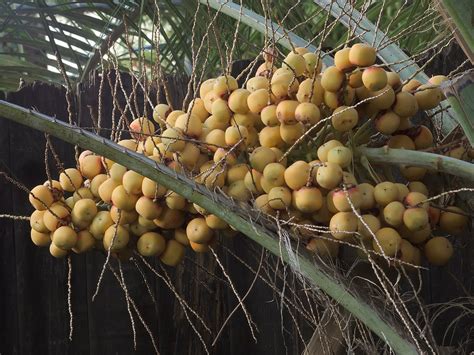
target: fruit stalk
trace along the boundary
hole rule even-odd
[[[48,133],[71,144],[76,144],[83,148],[88,149],[107,158],[111,159],[140,174],[153,180],[171,190],[178,191],[180,195],[204,208],[222,219],[245,235],[288,263],[291,263],[289,252],[285,249],[281,249],[277,238],[274,238],[273,233],[261,225],[250,220],[247,212],[236,205],[231,206],[233,211],[221,207],[229,204],[229,200],[220,195],[216,195],[203,186],[197,184],[185,176],[144,156],[129,150],[111,141],[96,135],[81,128],[70,125],[51,117],[0,100],[0,116],[15,122],[43,132]],[[312,262],[308,256],[298,251],[297,266],[297,270],[310,281],[314,288],[320,288],[364,323],[397,353],[402,354],[417,354],[416,348],[413,344],[398,333],[392,325],[380,317],[373,307],[355,295],[339,280],[331,276],[330,270],[326,270]]]
[[[374,163],[379,163],[397,165],[401,165],[416,166],[434,170],[463,178],[470,181],[474,181],[474,164],[461,160],[441,155],[418,151],[402,149],[392,149],[387,147],[377,148],[358,147],[355,154],[360,157],[364,156],[370,161]]]

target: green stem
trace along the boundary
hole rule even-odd
[[[289,251],[285,248],[281,248],[279,241],[272,232],[256,221],[252,221],[249,211],[236,205],[232,204],[230,209],[222,206],[229,206],[229,200],[222,195],[213,193],[209,190],[183,175],[175,172],[164,165],[161,165],[145,156],[129,150],[111,141],[84,130],[79,127],[69,125],[58,120],[4,101],[0,101],[0,116],[31,128],[50,134],[71,144],[76,144],[84,149],[88,149],[94,152],[119,163],[153,180],[167,188],[177,192],[187,199],[219,217],[259,244],[297,269],[314,287],[322,290],[364,323],[397,353],[402,354],[417,354],[414,345],[397,332],[393,326],[382,318],[374,308],[363,300],[350,292],[346,285],[334,276],[334,270],[327,269],[312,262],[308,256],[296,250],[291,250],[293,254],[290,258]]]
[[[441,155],[430,153],[411,150],[399,149],[391,149],[386,147],[378,148],[374,148],[358,147],[355,154],[361,157],[365,156],[370,162],[397,165],[401,165],[416,166],[434,170],[456,176],[464,178],[467,180],[474,181],[474,164],[461,160]]]

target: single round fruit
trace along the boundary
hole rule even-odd
[[[102,161],[100,156],[92,155],[88,155],[82,159],[80,163],[80,171],[82,175],[83,176],[88,179],[93,179],[93,178],[101,173],[103,169]]]
[[[158,184],[152,180],[148,178],[144,178],[142,182],[142,194],[146,197],[153,199],[157,199],[162,197],[166,194],[167,190],[164,186]]]
[[[329,223],[329,228],[333,237],[339,240],[346,240],[351,238],[357,230],[358,226],[358,218],[354,213],[350,212],[339,212],[334,214],[331,219]]]
[[[350,62],[349,57],[350,47],[347,47],[337,51],[334,56],[334,65],[341,71],[345,71],[354,67],[354,64]]]
[[[171,239],[166,243],[166,247],[164,251],[160,256],[160,260],[166,265],[171,266],[176,266],[184,259],[185,251],[185,247],[176,240]]]
[[[313,79],[311,78],[305,79],[299,86],[298,91],[296,95],[297,100],[301,103],[306,102],[310,102],[318,106],[323,102],[323,98],[324,90],[321,84],[321,78],[317,77]]]
[[[341,132],[345,132],[349,131],[357,125],[359,118],[357,110],[355,108],[346,106],[340,106],[334,110],[332,117],[332,124],[335,130]]]
[[[112,191],[111,201],[113,205],[122,210],[129,211],[135,210],[134,209],[139,196],[128,193],[125,189],[123,185],[119,185]]]
[[[424,202],[428,199],[427,195],[423,194],[424,193],[414,191],[410,191],[405,197],[403,201],[408,207],[421,207],[427,210],[428,210],[429,206],[429,202]]]
[[[232,198],[238,201],[244,202],[248,201],[251,197],[251,195],[248,189],[247,189],[243,180],[238,180],[240,181],[236,181],[229,185],[227,192],[227,195]]]
[[[297,161],[284,170],[284,181],[288,187],[293,190],[297,190],[301,188],[307,184],[311,180],[309,175],[310,171],[310,167],[308,163],[304,161],[300,160],[301,161]]]
[[[344,80],[344,73],[334,66],[332,66],[327,68],[323,72],[321,78],[321,85],[324,89],[324,90],[332,92],[337,92],[341,87]]]
[[[409,182],[408,187],[409,191],[412,192],[418,192],[426,196],[427,196],[429,195],[429,191],[427,187],[423,182],[419,181],[411,181],[413,182]]]
[[[358,185],[358,188],[361,193],[361,201],[360,206],[361,210],[369,210],[375,207],[376,203],[374,194],[375,188],[371,184],[367,183],[363,183]]]
[[[132,121],[129,127],[132,137],[139,141],[144,141],[146,138],[154,133],[155,129],[153,122],[144,117],[140,117]]]
[[[81,226],[85,227],[89,225],[98,212],[97,207],[95,203],[92,199],[79,199],[75,204],[73,210],[72,208],[71,216],[73,224],[79,227]]]
[[[387,84],[387,77],[386,73],[384,69],[379,67],[369,67],[364,70],[362,76],[362,81],[365,87],[371,91],[375,91],[383,89]]]
[[[246,89],[235,89],[231,94],[228,99],[228,105],[231,110],[235,113],[244,114],[248,112],[249,112],[249,107],[247,103],[248,98],[251,93]]]
[[[434,109],[441,102],[443,98],[443,94],[440,88],[434,85],[428,84],[420,85],[416,90],[414,94],[417,103],[420,110],[427,110]]]
[[[37,210],[42,211],[47,209],[53,204],[54,200],[53,194],[51,190],[47,187],[43,185],[38,185],[31,190],[29,196],[29,200],[33,207]]]
[[[426,149],[433,146],[434,139],[432,134],[429,128],[423,125],[422,125],[418,127],[418,128],[416,136],[413,137],[413,141],[417,150],[421,150]]]
[[[362,218],[358,220],[358,224],[357,231],[362,239],[364,240],[368,240],[372,239],[377,231],[381,228],[381,224],[380,220],[376,216],[369,214],[365,214],[360,217]],[[368,228],[365,226],[367,224]]]
[[[151,199],[145,196],[141,196],[137,201],[135,205],[135,209],[139,215],[147,219],[152,220],[158,218],[162,211],[162,206],[158,203]]]
[[[51,255],[56,258],[61,258],[65,257],[68,253],[68,251],[59,248],[53,243],[51,243],[49,247],[49,250]]]
[[[374,196],[375,200],[379,206],[384,206],[388,205],[391,201],[396,201],[398,197],[398,190],[395,184],[391,182],[385,181],[387,182],[382,182],[376,185],[374,189]]]
[[[426,227],[429,223],[429,217],[426,209],[418,207],[413,207],[405,210],[403,217],[403,222],[407,229],[411,231],[419,231]]]
[[[179,151],[181,151],[184,147],[186,142],[183,139],[183,134],[179,129],[175,128],[169,128],[164,131],[163,131],[161,135],[161,139],[166,151],[174,152]]]
[[[299,54],[294,52],[290,52],[284,60],[282,64],[282,67],[286,67],[291,69],[297,77],[303,75],[306,69],[306,63],[305,59],[302,54]]]
[[[210,242],[214,235],[213,231],[207,224],[205,218],[195,218],[188,223],[186,229],[186,234],[189,240],[192,242],[200,244],[205,244]]]
[[[337,140],[330,140],[322,145],[318,148],[317,153],[318,159],[322,162],[327,162],[328,160],[327,156],[330,150],[336,147],[342,147],[343,145],[342,143]]]
[[[401,246],[402,239],[396,230],[392,228],[386,227],[387,228],[382,228],[375,233],[375,238],[372,243],[374,250],[377,252],[385,254],[387,256],[392,257],[396,256],[396,255],[399,250]]]
[[[30,217],[30,227],[34,230],[40,233],[49,233],[49,229],[45,226],[43,218],[45,212],[44,210],[38,211],[40,210],[34,210]]]
[[[396,149],[400,149],[415,150],[415,145],[412,139],[406,135],[394,135],[388,140],[387,145],[390,148]]]
[[[109,211],[99,211],[94,218],[88,228],[92,235],[96,240],[102,240],[105,232],[114,223],[112,219]]]
[[[77,233],[77,241],[75,245],[72,249],[75,253],[80,254],[88,251],[92,249],[95,245],[96,240],[94,238],[91,233],[87,230],[83,230]]]
[[[328,189],[332,189],[336,187],[342,182],[343,172],[340,166],[334,163],[327,162],[318,168],[316,178],[318,184],[322,187]]]
[[[184,223],[185,219],[184,211],[176,210],[169,209],[166,205],[159,217],[153,220],[155,224],[159,227],[163,229],[173,229],[181,227]]]
[[[33,229],[31,229],[30,234],[31,239],[34,244],[39,247],[49,246],[51,242],[51,237],[49,232],[45,233],[38,232],[37,230]]]
[[[400,124],[400,116],[399,116],[392,111],[386,111],[386,112],[378,116],[375,120],[375,128],[381,133],[386,135],[390,135],[394,133],[399,128]]]
[[[353,208],[357,210],[360,206],[362,201],[362,193],[356,186],[348,188],[345,192],[344,189],[339,189],[335,190],[332,196],[332,200],[333,204],[337,211],[344,212],[348,212],[353,211]]]
[[[69,250],[73,248],[76,244],[77,240],[77,234],[71,227],[67,226],[61,226],[54,231],[52,235],[52,241],[55,246],[63,250]]]
[[[292,192],[292,203],[295,208],[304,213],[311,213],[315,212],[321,208],[323,204],[323,197],[319,189],[315,187],[303,187],[299,189]]]
[[[418,104],[416,99],[413,95],[408,92],[403,92],[403,91],[396,94],[395,102],[392,109],[395,113],[401,117],[410,117],[416,114],[418,110]]]
[[[278,187],[274,187],[269,191],[268,196],[268,203],[271,208],[277,210],[284,210],[291,205],[292,198],[292,194],[289,189],[285,187],[280,186]]]
[[[143,256],[158,256],[163,253],[166,247],[166,241],[164,237],[160,234],[155,232],[147,232],[140,236],[137,242],[137,252]]]
[[[314,103],[304,102],[299,104],[296,108],[295,113],[295,119],[300,122],[305,124],[316,125],[319,121],[321,116],[319,108]],[[262,112],[262,122],[263,120],[263,110]]]
[[[127,245],[129,241],[130,236],[128,230],[124,227],[120,225],[111,225],[106,231],[103,238],[103,246],[106,251],[110,250],[111,251],[118,251],[124,249]]]
[[[263,171],[263,176],[268,182],[274,186],[282,186],[285,182],[285,166],[279,163],[271,163],[267,165]]]
[[[57,203],[51,206],[44,214],[43,219],[44,224],[49,231],[53,232],[57,229],[62,226],[69,225],[71,218],[70,213],[68,209],[62,205]]]
[[[60,174],[59,179],[61,186],[64,191],[73,192],[77,189],[80,188],[83,182],[83,178],[81,174],[77,169],[73,168],[70,168],[66,169]]]
[[[376,59],[376,53],[375,48],[365,44],[357,43],[352,46],[349,52],[349,60],[352,64],[356,66],[365,67],[370,66],[374,64]]]
[[[280,135],[283,141],[289,146],[293,145],[297,140],[303,136],[304,131],[304,127],[302,123],[298,122],[294,124],[286,124],[282,123],[280,126]]]
[[[401,225],[403,222],[403,216],[405,211],[405,207],[404,206],[401,202],[397,201],[393,201],[386,205],[383,210],[383,218],[385,222],[389,225],[393,227],[397,227]]]
[[[457,234],[461,233],[466,226],[468,222],[468,217],[462,214],[463,210],[458,207],[454,206],[449,206],[446,211],[441,211],[439,222],[440,228],[444,231],[451,234]]]
[[[213,214],[208,214],[210,215],[205,216],[205,219],[206,223],[209,227],[210,228],[214,230],[223,230],[228,228],[229,226],[225,221]]]
[[[443,237],[434,237],[427,242],[424,247],[424,252],[428,262],[432,264],[437,266],[441,266],[446,265],[451,258],[453,254],[453,247],[451,243],[447,238]]]
[[[352,151],[348,148],[343,146],[340,146],[333,148],[328,152],[327,157],[327,162],[338,164],[341,168],[347,168],[352,162],[352,157],[353,159]]]

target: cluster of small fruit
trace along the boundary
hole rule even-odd
[[[359,183],[351,171],[355,163],[348,132],[355,130],[360,118],[376,117],[374,126],[383,134],[392,134],[409,125],[409,119],[418,109],[434,108],[443,98],[437,84],[441,79],[435,77],[436,84],[404,90],[413,81],[402,87],[398,76],[375,65],[375,48],[358,44],[335,53],[335,66],[322,70],[320,58],[300,47],[284,59],[281,69],[274,66],[275,58],[270,51],[264,54],[265,62],[257,70],[256,76],[248,80],[245,88],[239,88],[236,78],[226,75],[207,80],[200,86],[198,97],[191,101],[186,111],[173,110],[166,104],[157,104],[153,113],[154,122],[144,117],[135,119],[128,128],[133,139],[122,140],[118,144],[142,154],[179,172],[184,172],[209,188],[218,187],[235,200],[252,204],[266,214],[292,220],[298,226],[309,250],[326,255],[336,255],[340,244],[336,241],[353,242],[358,241],[380,253],[416,265],[421,263],[420,247],[432,264],[443,265],[452,255],[452,245],[446,237],[431,237],[431,232],[435,227],[448,233],[458,233],[468,223],[464,213],[452,205],[446,212],[429,206],[427,188],[420,180],[422,175],[418,167],[401,167],[408,185],[386,181],[377,184]],[[205,252],[216,239],[217,232],[231,235],[235,233],[224,221],[187,201],[181,196],[118,164],[86,151],[81,154],[78,169],[67,169],[61,173],[59,180],[35,187],[30,195],[30,201],[36,209],[31,219],[33,241],[38,245],[49,245],[52,255],[63,256],[70,250],[80,252],[96,247],[126,256],[135,249],[144,256],[157,255],[165,264],[176,265],[183,258],[186,244],[197,252]],[[309,129],[313,130],[324,120],[331,121],[331,127],[321,147],[308,146],[310,159],[302,160],[288,153],[288,149]],[[413,139],[404,133],[390,137],[388,146],[407,149],[423,148],[432,143],[426,143],[426,130],[422,128],[422,133]],[[319,238],[302,227],[309,224],[318,226],[327,238]],[[407,138],[414,144],[408,147]]]

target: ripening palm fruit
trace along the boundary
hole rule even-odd
[[[31,229],[30,233],[30,237],[32,241],[36,246],[41,247],[49,246],[51,243],[51,239],[49,231],[45,233],[39,232],[35,229]]]
[[[56,203],[50,206],[43,216],[43,222],[46,227],[49,231],[53,232],[57,229],[62,226],[68,225],[71,219],[69,210],[61,204]]]
[[[379,132],[386,135],[390,135],[397,131],[400,125],[400,116],[399,116],[392,111],[389,110],[378,116],[375,120],[375,127],[377,130]]]
[[[429,206],[429,202],[424,202],[429,198],[425,194],[415,191],[410,191],[405,197],[403,202],[409,207],[421,207],[427,210],[428,210]]]
[[[301,103],[296,107],[295,114],[295,119],[299,122],[306,124],[314,125],[315,124],[320,121],[320,110],[315,104],[307,102],[303,102],[305,103]]]
[[[342,212],[346,212],[353,211],[353,208],[357,210],[360,206],[362,201],[362,193],[356,186],[348,188],[345,192],[344,189],[339,189],[335,190],[332,196],[332,201],[334,206],[338,211]]]
[[[392,201],[384,207],[383,212],[383,218],[385,222],[389,225],[393,227],[397,227],[401,225],[403,222],[403,215],[405,211],[405,207],[404,206],[401,202],[397,201]]]
[[[226,192],[228,196],[238,201],[244,202],[248,201],[251,197],[250,191],[247,189],[243,179],[241,180],[235,181],[231,183],[228,187],[227,192]]]
[[[247,81],[246,85],[246,89],[251,93],[259,89],[266,89],[268,90],[270,82],[269,81],[266,77],[257,76],[252,78],[251,78]]]
[[[173,229],[181,227],[184,224],[185,218],[183,211],[169,209],[166,205],[161,212],[159,217],[153,220],[156,225],[160,228],[165,229]]]
[[[160,256],[160,260],[166,265],[171,266],[177,266],[184,258],[185,252],[185,248],[182,244],[175,240],[172,239],[167,241],[165,249]]]
[[[169,128],[164,131],[163,131],[161,140],[164,145],[166,151],[170,151],[173,152],[182,150],[184,147],[186,142],[183,139],[183,133],[179,130],[175,128]]]
[[[170,106],[166,104],[159,104],[154,107],[152,116],[155,121],[161,125],[163,125],[171,111],[172,111]]]
[[[349,60],[353,65],[362,67],[366,67],[370,66],[374,64],[376,59],[376,53],[375,48],[365,44],[357,43],[352,46],[349,52]]]
[[[141,175],[131,170],[129,170],[123,175],[122,182],[124,188],[127,193],[134,194],[136,195],[141,193],[142,182],[143,182],[144,177]]]
[[[441,211],[439,222],[440,228],[444,231],[451,234],[457,234],[461,233],[466,226],[468,222],[468,217],[462,214],[463,210],[458,207],[454,206],[450,206],[446,209],[449,211]]]
[[[202,130],[200,138],[201,140],[205,139],[208,133],[215,129],[224,130],[229,126],[230,118],[226,121],[222,121],[217,118],[216,116],[212,115],[206,119],[202,126]]]
[[[418,87],[422,85],[421,82],[415,79],[412,79],[407,82],[407,83],[403,85],[402,90],[404,92],[411,92],[415,91]]]
[[[107,229],[114,223],[110,215],[109,211],[99,211],[94,218],[88,228],[90,232],[95,239],[99,240],[103,239],[104,234]]]
[[[332,92],[337,92],[342,86],[345,77],[343,72],[338,69],[337,67],[333,66],[332,67],[328,67],[322,74],[321,79],[321,85],[324,89],[324,90]]]
[[[229,226],[226,222],[215,215],[211,214],[210,214],[206,216],[205,215],[205,219],[206,223],[209,227],[210,228],[214,230],[223,230],[228,228]]]
[[[38,185],[31,190],[29,196],[29,200],[32,205],[35,209],[40,211],[45,210],[53,204],[54,200],[53,194],[51,190],[47,187],[43,185]]]
[[[395,113],[401,117],[410,117],[416,114],[418,110],[418,104],[416,98],[411,94],[403,91],[396,94],[395,102],[392,109]]]
[[[387,145],[390,148],[396,149],[400,149],[415,150],[415,144],[411,138],[406,135],[394,135],[388,140]]]
[[[275,126],[280,124],[276,114],[276,110],[277,106],[275,105],[271,105],[264,107],[260,114],[261,121],[262,121],[265,126]]]
[[[81,174],[77,169],[73,168],[70,168],[66,169],[60,174],[59,179],[61,186],[64,191],[73,192],[77,189],[80,188],[83,182],[83,178]]]
[[[418,127],[418,128],[416,136],[413,137],[413,141],[417,150],[421,150],[426,149],[432,146],[433,146],[434,139],[432,134],[428,127],[422,125]]]
[[[404,200],[409,193],[410,192],[407,186],[403,184],[399,183],[395,183],[396,187],[397,187],[398,193],[397,201],[402,202],[404,202]]]
[[[226,145],[225,138],[225,131],[220,129],[214,129],[208,133],[205,138],[205,142],[207,145],[208,149],[215,152],[218,148]]]
[[[388,85],[383,88],[379,90],[371,92],[370,95],[371,99],[368,103],[371,109],[376,110],[385,110],[389,109],[394,104],[395,100],[395,92],[391,86]]]
[[[332,124],[335,130],[341,132],[345,132],[349,131],[357,125],[359,118],[357,110],[355,108],[346,106],[340,106],[334,110],[332,118]]]
[[[380,183],[375,186],[374,191],[374,196],[375,200],[379,206],[385,206],[392,202],[397,200],[398,196],[398,190],[395,184],[389,181],[385,181]]]
[[[49,231],[47,227],[46,227],[44,223],[43,218],[45,212],[44,210],[38,211],[40,210],[34,210],[30,217],[30,227],[34,230],[40,233],[49,233]]]
[[[75,253],[80,254],[88,251],[92,249],[95,245],[96,241],[92,235],[88,230],[83,230],[77,233],[77,240],[75,245],[72,249]]]
[[[413,181],[408,184],[408,188],[410,192],[417,192],[427,196],[429,195],[429,191],[426,185],[420,181]]]
[[[296,108],[298,107],[300,103],[298,101],[294,100],[285,100],[278,103],[276,110],[276,115],[278,119],[281,123],[289,124],[293,124],[297,122],[296,118],[295,117]]]
[[[403,218],[403,222],[406,227],[411,231],[418,231],[423,229],[429,222],[429,217],[426,209],[418,207],[411,207],[404,211]]]
[[[264,213],[274,216],[277,212],[272,208],[271,208],[268,202],[268,195],[264,194],[257,197],[254,202],[255,207]]]
[[[268,203],[271,208],[277,210],[284,210],[288,208],[291,204],[292,199],[292,195],[291,191],[287,188],[282,186],[278,186],[271,189],[268,194]]]
[[[335,163],[342,167],[342,168],[346,168],[351,164],[352,160],[352,151],[348,148],[343,146],[339,146],[334,148],[333,148],[328,152],[327,156],[327,160],[328,162]]]
[[[156,202],[149,198],[145,196],[141,196],[137,201],[135,205],[135,209],[139,215],[147,219],[152,220],[158,218],[162,211],[162,207]]]
[[[302,123],[298,122],[294,124],[288,124],[282,123],[280,126],[280,135],[282,139],[286,144],[290,146],[294,144],[299,138],[301,138],[304,132],[304,127]]]
[[[88,155],[81,160],[80,165],[80,169],[82,176],[83,176],[88,179],[92,179],[97,175],[101,173],[103,168],[100,156],[92,155]]]
[[[213,230],[208,226],[204,218],[195,218],[190,221],[186,227],[186,234],[191,242],[202,244],[210,242],[214,234]]]
[[[292,203],[294,207],[303,213],[311,213],[315,212],[321,208],[323,204],[323,197],[319,189],[315,187],[304,187],[293,191],[292,198]]]
[[[122,210],[116,207],[117,206],[112,206],[110,209],[110,216],[114,224],[123,225],[131,224],[138,220],[138,214],[135,210],[125,211],[127,210]]]
[[[336,147],[344,146],[343,145],[343,144],[337,140],[330,140],[319,147],[317,151],[317,155],[320,161],[323,162],[327,162],[328,160],[328,154],[330,150]]]
[[[174,240],[175,240],[184,246],[186,246],[190,245],[189,239],[187,237],[185,229],[180,228],[173,230],[173,236]]]
[[[441,266],[446,265],[451,258],[453,254],[453,247],[451,243],[447,238],[443,237],[433,237],[425,244],[424,248],[424,252],[427,259],[430,263],[437,266]]]
[[[406,180],[411,181],[415,181],[423,179],[426,174],[427,170],[428,169],[420,167],[414,166],[400,166],[400,171],[402,175]]]
[[[217,78],[216,78],[214,82],[213,89],[214,93],[220,97],[228,97],[234,90],[238,89],[238,84],[235,78],[229,75],[224,75]]]
[[[401,235],[412,243],[416,245],[418,245],[424,243],[431,235],[432,230],[430,225],[428,224],[423,228],[421,230],[415,231],[410,231],[406,226],[402,224],[398,229],[399,229]]]
[[[323,98],[324,90],[321,84],[321,78],[317,77],[313,79],[309,78],[301,82],[298,89],[296,96],[297,99],[300,103],[305,102],[310,102],[318,106],[323,102]]]
[[[166,241],[164,237],[160,234],[155,232],[148,232],[141,235],[137,242],[137,252],[143,256],[158,256],[162,254],[166,247]]]
[[[355,89],[363,86],[362,77],[363,70],[357,69],[350,73],[348,78],[348,82],[351,87]]]
[[[360,217],[362,218],[358,220],[358,224],[357,231],[362,239],[364,240],[368,240],[372,239],[374,234],[381,228],[381,224],[379,219],[375,216],[370,214],[365,214]]]
[[[286,67],[292,69],[297,77],[303,75],[306,69],[306,62],[304,57],[300,54],[294,52],[290,52],[284,60],[282,66],[282,67]]]
[[[322,187],[328,189],[332,189],[338,186],[342,180],[343,174],[342,170],[340,166],[334,163],[327,162],[318,168],[317,175],[316,179],[318,184]]]
[[[271,80],[271,91],[277,101],[283,100],[283,99],[288,97],[294,94],[298,91],[299,83],[293,74],[289,71],[286,72],[277,76],[274,75]]]
[[[268,164],[276,162],[277,158],[273,150],[267,147],[259,147],[254,150],[250,155],[249,159],[251,167],[262,173],[264,169]]]
[[[72,221],[75,225],[79,226],[81,224],[85,226],[89,225],[98,212],[97,206],[93,200],[86,198],[77,201],[74,206],[71,213]]]
[[[52,237],[52,243],[57,247],[63,250],[69,250],[73,248],[76,244],[77,240],[77,233],[71,227],[67,226],[61,226],[53,232]]]
[[[372,243],[374,250],[387,256],[392,257],[396,255],[400,248],[402,239],[398,233],[395,229],[386,227],[387,228],[382,228],[378,230],[375,234],[376,238],[374,239]]]
[[[185,134],[187,136],[194,138],[198,138],[202,132],[202,128],[203,124],[201,120],[198,116],[194,114],[190,114],[186,113],[186,114],[181,115],[177,118],[175,123],[174,128]],[[185,144],[182,144],[182,148],[178,150],[183,150]],[[165,136],[165,133],[162,134]],[[184,141],[181,143],[185,143]],[[162,141],[165,142],[165,140]]]
[[[352,68],[354,64],[350,62],[349,57],[350,47],[347,47],[337,51],[334,56],[334,65],[341,71],[345,71]]]
[[[285,181],[285,169],[284,165],[274,162],[276,163],[271,163],[266,166],[263,171],[263,176],[268,182],[274,186],[280,186],[284,185]]]
[[[247,98],[247,105],[250,111],[254,113],[259,113],[267,106],[271,103],[270,100],[270,96],[268,92],[268,89],[258,89],[251,93]]]
[[[423,110],[427,110],[432,109],[439,105],[443,98],[442,93],[440,88],[433,85],[428,84],[424,85],[420,85],[414,94],[416,100],[418,105],[419,109]]]
[[[398,89],[401,84],[401,82],[399,74],[395,72],[389,71],[387,73],[386,71],[387,78],[387,82],[394,90]]]
[[[244,178],[244,182],[245,186],[252,194],[257,195],[263,193],[264,191],[261,185],[261,180],[263,176],[263,174],[258,171],[254,169],[248,171],[247,172]]]
[[[379,67],[369,67],[364,70],[362,74],[362,81],[364,85],[367,89],[371,91],[375,91],[383,89],[387,84],[387,77],[386,73],[384,69]]]
[[[367,183],[363,183],[358,185],[358,189],[360,190],[361,194],[361,199],[360,208],[363,210],[368,210],[374,208],[376,204],[374,193],[375,189],[371,184]]]
[[[303,54],[305,61],[306,68],[305,66],[305,75],[311,78],[320,73],[322,68],[322,60],[314,53],[309,53],[311,52]]]
[[[134,138],[139,141],[143,141],[149,136],[153,134],[155,130],[155,127],[152,121],[147,119],[146,117],[141,117],[134,120],[130,123],[130,132],[133,138]]]
[[[275,147],[281,147],[285,144],[284,143],[280,134],[280,128],[279,126],[275,126],[271,127],[267,126],[262,129],[259,134],[259,142],[261,146],[270,148]]]
[[[331,219],[329,223],[329,228],[332,235],[335,239],[342,240],[346,240],[351,238],[357,230],[358,226],[358,218],[354,213],[350,212],[339,212],[334,214]]]
[[[224,139],[225,137],[225,144],[228,146],[233,146],[237,144],[242,145],[246,145],[248,140],[249,134],[248,130],[246,127],[242,126],[238,125],[240,126],[231,126],[226,129]]]
[[[231,110],[235,113],[245,114],[245,113],[249,112],[248,99],[250,93],[251,92],[246,89],[236,89],[236,90],[232,92],[228,99],[228,105]]]
[[[285,169],[284,174],[284,180],[287,186],[293,190],[297,190],[301,188],[306,185],[310,180],[310,167],[308,163],[304,161],[300,160],[295,162],[287,168]]]

